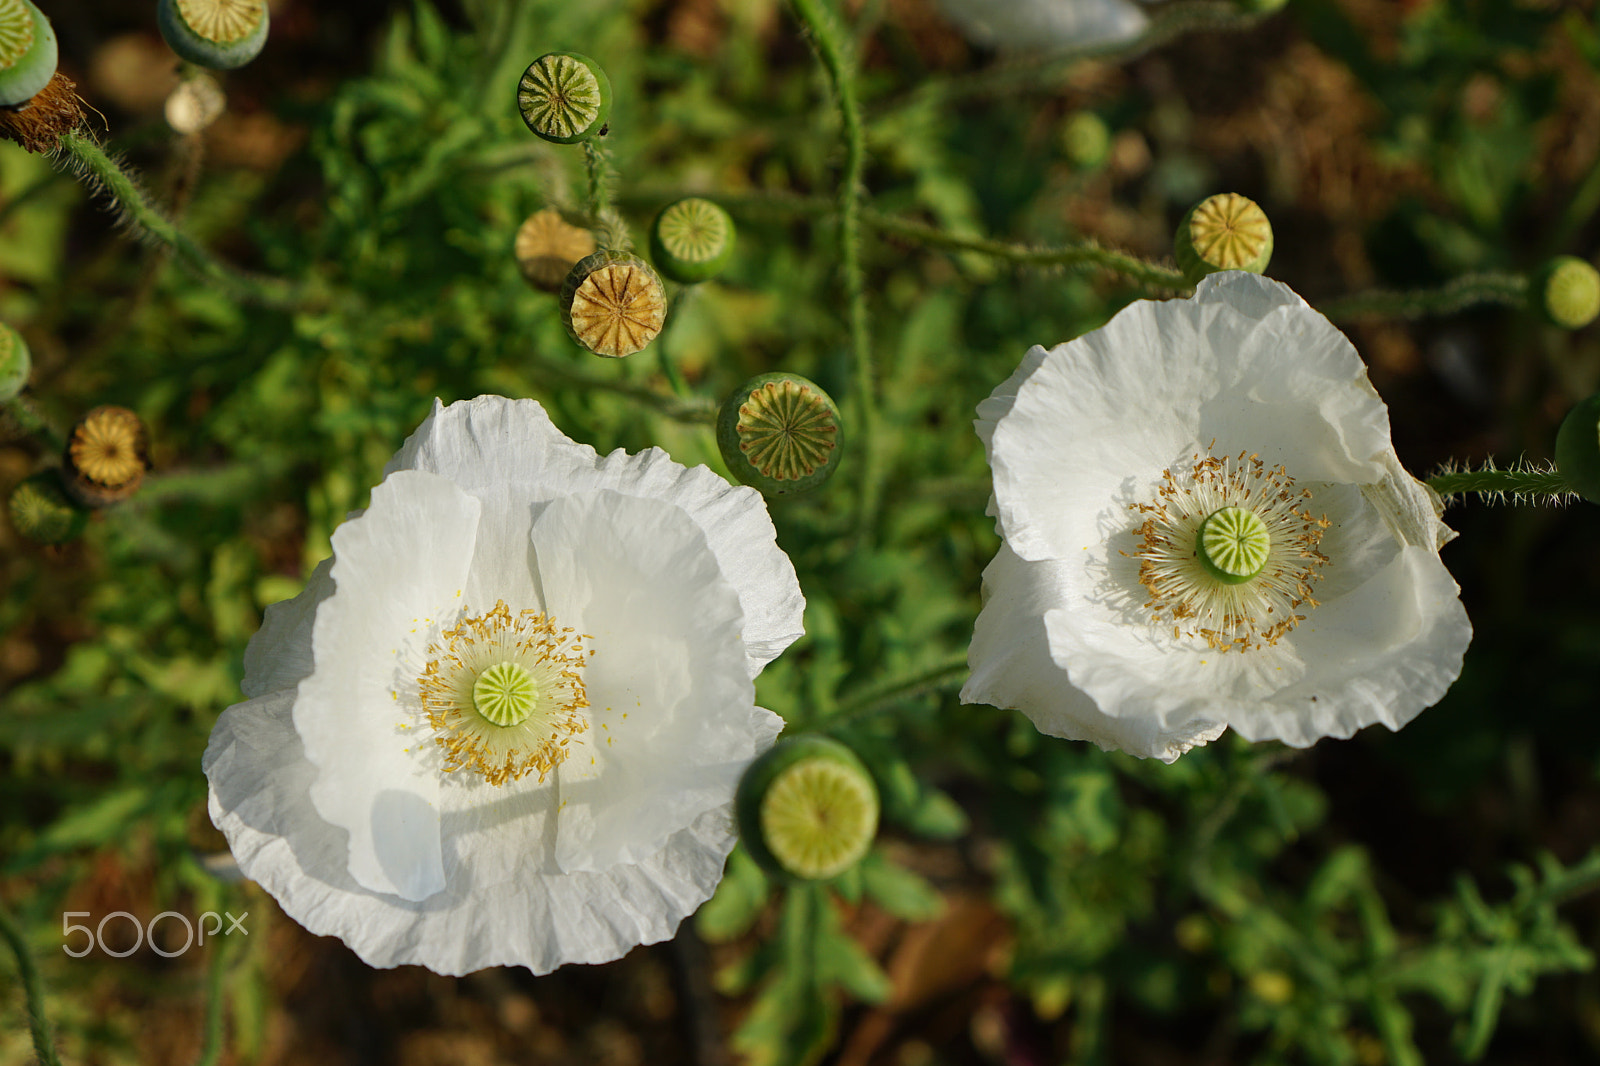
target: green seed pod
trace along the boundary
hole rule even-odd
[[[612,89],[607,75],[595,60],[575,52],[552,52],[535,60],[521,76],[517,93],[518,106],[526,125],[538,136],[553,143],[569,144],[589,139],[605,130],[612,104]]]
[[[1529,289],[1529,296],[1535,311],[1554,325],[1571,330],[1582,328],[1600,316],[1600,271],[1584,260],[1573,256],[1559,256],[1550,260],[1533,275]]]
[[[597,251],[595,237],[589,230],[568,223],[555,208],[545,208],[528,217],[517,230],[514,243],[514,255],[522,276],[532,286],[546,292],[558,293],[574,264]]]
[[[1212,195],[1191,208],[1177,227],[1174,244],[1174,251],[1178,267],[1193,284],[1210,273],[1227,270],[1240,270],[1263,274],[1273,252],[1273,235],[1268,217],[1255,202],[1235,193]]]
[[[879,814],[878,794],[871,775],[853,751],[837,741],[814,734],[781,741],[751,764],[743,776],[736,792],[735,805],[739,833],[747,851],[763,868],[779,876],[803,880],[823,880],[840,875],[866,855],[876,834]]]
[[[58,61],[57,39],[49,21],[30,0],[0,0],[0,106],[10,107],[27,103],[48,84],[55,73]]]
[[[233,69],[248,63],[262,50],[268,33],[269,15],[265,0],[160,0],[157,11],[158,26],[169,47],[182,58],[197,65],[213,69]]]
[[[567,275],[560,293],[563,323],[574,340],[589,351],[610,358],[623,358],[644,348],[662,331],[667,307],[664,284],[652,268],[636,255],[612,251],[599,251],[579,261]]]
[[[1067,159],[1079,170],[1091,170],[1101,167],[1110,155],[1111,133],[1105,122],[1093,111],[1078,111],[1069,116],[1061,128],[1060,137],[1061,148]]]
[[[31,360],[29,348],[19,333],[8,325],[0,322],[0,403],[16,398],[27,384],[31,371]]]
[[[1565,418],[1558,431],[1555,448],[1555,458],[1558,471],[1578,494],[1590,502],[1600,503],[1600,392],[1578,403]]]
[[[765,373],[749,380],[726,400],[719,411],[716,439],[725,462],[735,478],[769,496],[797,494],[817,488],[832,475],[842,455],[842,424],[836,405],[825,391],[808,379],[792,373]]]
[[[81,535],[87,520],[87,512],[73,503],[65,493],[55,471],[43,471],[23,481],[11,494],[8,507],[12,525],[20,535],[36,543],[49,545],[67,542]]]
[[[1236,7],[1248,14],[1259,14],[1266,15],[1280,10],[1286,6],[1288,0],[1234,0]]]
[[[723,208],[709,200],[693,197],[679,200],[665,207],[657,216],[652,226],[650,240],[652,258],[662,274],[683,284],[691,284],[707,280],[721,272],[732,258],[736,232],[733,220]]]
[[[138,489],[149,466],[147,433],[141,420],[129,409],[116,406],[101,406],[92,410],[74,426],[69,435],[63,459],[63,480],[68,493],[84,505],[95,508],[106,507],[131,497]]]

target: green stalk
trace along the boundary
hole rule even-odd
[[[1446,315],[1477,305],[1491,304],[1519,306],[1527,301],[1528,283],[1526,276],[1504,273],[1482,273],[1461,276],[1436,288],[1401,291],[1377,290],[1336,298],[1319,303],[1316,309],[1333,320],[1383,317],[1394,318],[1416,318],[1432,315]]]
[[[1020,265],[1049,267],[1090,265],[1122,275],[1149,288],[1189,293],[1193,288],[1180,271],[1125,253],[1102,247],[1092,239],[1055,246],[1036,246],[1020,245],[987,238],[955,235],[927,224],[868,211],[865,215],[866,224],[884,233],[947,250],[979,253]]]
[[[41,980],[22,933],[9,911],[0,904],[0,934],[15,955],[26,1000],[30,1029],[35,1050],[40,1062],[48,1066],[62,1066],[56,1053],[49,1023],[44,1011],[44,994]]]
[[[1444,498],[1472,493],[1485,497],[1487,502],[1526,505],[1561,505],[1574,491],[1566,478],[1557,470],[1522,467],[1502,470],[1487,464],[1481,469],[1443,472],[1427,479],[1427,484]]]
[[[810,730],[832,732],[867,717],[893,709],[920,695],[946,690],[962,683],[968,671],[967,653],[963,651],[960,655],[911,676],[895,679],[875,686],[849,700],[819,723],[795,730],[800,733]]]
[[[870,337],[861,254],[861,203],[865,157],[865,137],[855,78],[855,61],[836,23],[818,0],[791,0],[797,16],[809,32],[812,44],[832,84],[841,121],[846,150],[845,169],[838,195],[843,276],[847,297],[855,392],[860,414],[860,427],[857,438],[863,455],[857,522],[857,539],[866,539],[875,524],[880,463],[877,454],[877,386]]]
[[[131,175],[124,171],[93,139],[76,132],[68,132],[58,139],[58,154],[66,157],[69,166],[92,186],[104,192],[115,204],[123,219],[138,234],[172,249],[180,260],[202,278],[228,291],[239,300],[273,307],[292,308],[307,303],[307,295],[301,287],[281,279],[263,277],[245,272],[217,260],[185,234],[165,215],[150,203]]]

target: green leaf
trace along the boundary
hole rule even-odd
[[[749,930],[761,913],[769,897],[769,885],[766,876],[741,846],[736,846],[730,855],[724,877],[714,896],[701,907],[696,917],[696,927],[702,938],[714,943],[725,942],[737,938]]]
[[[911,922],[927,921],[937,917],[944,909],[944,899],[933,885],[919,875],[889,860],[878,851],[874,851],[859,865],[867,895],[892,915]]]

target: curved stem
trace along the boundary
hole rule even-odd
[[[202,278],[223,288],[239,299],[272,307],[291,308],[306,304],[310,298],[303,288],[282,279],[262,277],[239,270],[216,259],[180,230],[166,215],[150,204],[132,176],[126,173],[92,138],[70,131],[58,138],[58,154],[67,158],[69,167],[90,185],[105,193],[115,204],[123,220],[140,235],[170,247],[181,261]]]
[[[1330,319],[1348,319],[1382,317],[1412,318],[1450,314],[1478,304],[1521,305],[1527,300],[1528,282],[1525,276],[1505,273],[1482,273],[1464,275],[1436,288],[1400,291],[1392,290],[1376,290],[1323,301],[1314,306]]]
[[[855,389],[861,424],[858,439],[863,458],[857,521],[857,538],[865,539],[875,524],[878,488],[876,375],[872,355],[861,254],[861,203],[865,157],[865,135],[856,88],[854,59],[834,21],[817,0],[791,0],[798,18],[810,33],[811,40],[834,89],[846,148],[845,170],[838,195],[842,265],[847,300]]]
[[[1089,240],[1054,246],[1034,246],[1015,244],[988,238],[955,235],[927,224],[868,211],[864,216],[869,226],[884,233],[943,249],[978,253],[1021,265],[1038,266],[1092,266],[1123,275],[1149,288],[1187,293],[1193,288],[1180,271],[1125,253],[1102,247],[1095,241]]]
[[[44,1011],[44,994],[41,980],[21,930],[7,909],[0,904],[0,939],[4,939],[16,957],[19,975],[24,990],[31,1034],[36,1054],[45,1066],[62,1066],[56,1053],[49,1023]]]

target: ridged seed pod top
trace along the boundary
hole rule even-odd
[[[658,269],[669,278],[684,284],[692,284],[710,279],[722,271],[731,259],[735,241],[735,225],[727,212],[713,201],[691,196],[670,204],[657,215],[651,230],[651,254]]]
[[[264,45],[268,33],[269,15],[265,0],[160,0],[157,12],[159,29],[170,48],[182,58],[198,65],[214,69],[232,69],[242,66],[257,56]]]
[[[8,499],[8,512],[13,527],[19,534],[35,543],[49,545],[64,543],[81,535],[87,523],[87,512],[73,503],[64,492],[55,471],[42,471],[19,484]]]
[[[1209,196],[1190,210],[1180,223],[1175,234],[1174,251],[1179,269],[1195,284],[1207,274],[1228,270],[1240,270],[1256,273],[1264,273],[1273,252],[1273,233],[1266,213],[1253,201],[1234,192]]]
[[[1538,311],[1551,323],[1566,329],[1580,329],[1600,317],[1600,271],[1584,260],[1573,256],[1559,256],[1549,261],[1535,275],[1530,293]]]
[[[556,143],[575,143],[597,135],[605,128],[611,110],[612,92],[608,76],[595,60],[576,52],[553,52],[536,59],[525,71],[519,83],[517,97],[519,109],[530,130],[543,139]]]
[[[107,405],[95,408],[76,424],[69,435],[64,460],[65,485],[71,495],[87,506],[104,507],[128,498],[137,491],[149,466],[147,432],[136,414],[127,408]]]
[[[720,451],[733,477],[769,496],[797,494],[816,488],[832,475],[842,455],[841,422],[835,402],[818,385],[799,375],[781,372],[761,375],[748,381],[725,401],[718,416],[717,438]]]
[[[735,794],[735,811],[742,842],[753,859],[771,873],[803,880],[821,880],[838,876],[866,856],[876,836],[880,803],[872,777],[855,753],[838,741],[813,734],[781,741],[748,767]]]
[[[561,288],[562,321],[575,341],[593,353],[610,358],[626,357],[646,347],[661,331],[666,315],[665,287],[653,269],[636,255],[602,250],[579,261],[568,274]]]
[[[520,272],[530,285],[547,292],[558,292],[572,267],[578,262],[596,251],[596,240],[590,231],[566,222],[555,208],[545,208],[528,217],[518,229],[514,243],[514,253]]]
[[[26,103],[47,85],[56,71],[58,60],[57,41],[51,24],[34,4],[26,0],[0,0],[0,106],[13,106]]]

